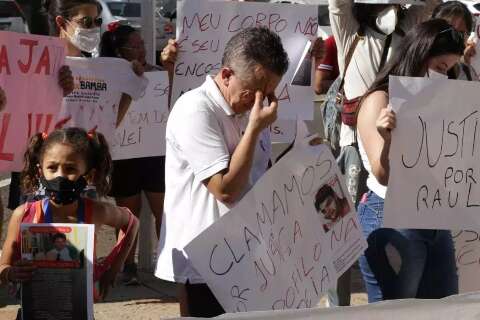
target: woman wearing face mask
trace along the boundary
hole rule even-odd
[[[165,187],[165,156],[119,160],[113,161],[112,185],[111,196],[115,197],[116,205],[129,208],[135,215],[139,216],[142,204],[141,191],[145,193],[150,208],[154,216],[157,237],[159,237],[162,218]],[[109,30],[104,33],[100,45],[100,57],[119,57],[129,61],[138,60],[144,67],[146,72],[163,70],[161,68],[151,65],[146,62],[144,42],[139,32],[127,25],[116,24],[110,26]],[[123,275],[123,282],[127,285],[138,284],[137,267],[135,260],[136,243],[126,260]],[[171,38],[166,47],[162,50],[161,61],[164,68],[168,70],[170,77],[170,87],[177,50],[175,41]]]
[[[100,4],[95,0],[48,0],[44,3],[48,18],[49,33],[53,36],[57,36],[66,40],[67,50],[67,56],[79,57],[84,56],[91,56],[91,54],[97,47],[100,41],[100,27],[102,23],[101,13],[102,9]]]
[[[467,40],[473,28],[474,23],[472,15],[466,5],[458,1],[449,1],[443,3],[436,7],[432,14],[432,18],[438,18],[446,20],[450,24],[459,32],[464,34],[465,39]],[[449,78],[454,79],[473,81],[480,81],[480,80],[475,70],[470,65],[471,60],[476,53],[475,49],[476,45],[471,41],[466,41],[466,48],[461,62],[448,71]]]
[[[72,57],[90,57],[92,53],[96,50],[100,42],[100,27],[102,23],[101,13],[102,9],[100,4],[95,0],[47,0],[45,4],[45,8],[47,12],[50,35],[57,36],[66,40],[67,48],[67,56]],[[130,105],[131,99],[127,94],[122,94],[118,110],[118,115],[124,114]],[[140,77],[144,71],[142,64],[135,60],[131,62],[133,70]]]
[[[388,106],[388,76],[431,77],[439,74],[445,76],[448,70],[459,62],[465,48],[463,35],[442,19],[433,19],[417,26],[406,35],[402,44],[390,62],[380,73],[362,101],[358,116],[358,124],[359,147],[363,163],[369,174],[367,183],[369,190],[363,197],[358,207],[359,218],[369,246],[360,260],[360,266],[367,288],[369,303],[386,299],[417,298],[439,298],[458,293],[458,280],[453,242],[450,232],[445,230],[391,229],[382,229],[384,199],[389,178],[389,164],[388,157],[391,140],[391,131],[395,129],[395,114]]]

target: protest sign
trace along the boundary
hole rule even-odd
[[[50,319],[66,319],[77,320],[93,319],[93,262],[94,240],[94,225],[84,224],[21,224],[21,243],[22,259],[30,261],[38,268],[30,281],[23,283],[21,288],[22,306],[22,318],[31,320]]]
[[[271,139],[272,143],[290,143],[294,140],[295,136],[296,128],[296,120],[277,119],[270,127]]]
[[[104,134],[109,144],[113,144],[115,128],[117,123],[117,117],[120,102],[123,92],[135,100],[142,95],[148,84],[148,80],[144,77],[138,77],[133,71],[131,63],[126,60],[118,58],[87,58],[67,57],[66,64],[70,66],[74,80],[74,91],[64,99],[61,110],[59,115],[59,119],[70,119],[64,126],[73,127],[80,127],[89,131],[94,130]]]
[[[392,132],[392,142],[390,148],[390,173],[385,205],[385,226],[399,228],[452,229],[472,228],[472,226],[480,226],[480,216],[478,208],[480,204],[480,168],[478,160],[480,149],[478,136],[480,132],[478,125],[479,108],[478,103],[478,83],[473,82],[445,80],[441,79],[391,77],[389,83],[390,104],[396,112],[396,127]]]
[[[7,103],[5,109],[0,115],[1,119],[0,142],[0,171],[20,171],[23,166],[23,154],[29,138],[37,132],[49,132],[55,127],[54,119],[60,108],[63,95],[62,90],[58,84],[58,76],[60,67],[64,64],[65,54],[64,43],[58,38],[38,36],[9,32],[0,31],[0,87],[5,91]]]
[[[353,264],[366,246],[353,205],[346,193],[343,178],[328,147],[323,145],[313,146],[306,143],[297,145],[266,173],[233,209],[222,217],[191,242],[185,249],[195,268],[201,275],[227,312],[239,312],[257,310],[271,310],[315,307],[319,301],[322,293],[335,285],[337,278]]]
[[[183,93],[199,86],[205,81],[206,74],[214,74],[220,69],[223,52],[227,41],[234,35],[243,29],[254,26],[265,26],[277,33],[282,39],[283,45],[289,56],[290,66],[277,88],[276,94],[279,99],[279,118],[313,120],[313,92],[311,87],[299,86],[293,86],[289,83],[300,61],[304,49],[308,41],[315,38],[318,30],[317,7],[279,4],[232,2],[212,2],[198,1],[178,1],[177,38],[179,49],[179,54],[175,67],[175,73],[173,87],[173,103]]]
[[[165,155],[165,133],[169,110],[168,105],[169,81],[167,72],[148,72],[144,74],[149,82],[147,89],[142,97],[132,103],[127,113],[120,124],[116,129],[115,136],[112,146],[112,156],[114,160],[159,156]]]
[[[471,229],[467,229],[452,231],[452,234],[455,245],[457,271],[459,278],[459,292],[462,293],[476,291],[480,291],[480,279],[478,275],[480,272],[480,227],[475,230]]]

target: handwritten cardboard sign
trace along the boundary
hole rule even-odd
[[[469,228],[467,229],[452,231],[452,235],[455,243],[456,263],[459,277],[459,292],[462,293],[476,291],[480,290],[480,279],[478,275],[480,271],[480,228],[475,229]]]
[[[480,167],[478,159],[480,152],[480,129],[479,122],[480,108],[478,104],[478,83],[473,82],[445,80],[434,80],[426,78],[410,78],[390,77],[390,104],[397,113],[397,127],[392,132],[392,143],[390,149],[390,174],[385,206],[385,226],[403,228],[448,229],[459,229],[480,226]]]
[[[313,120],[313,92],[311,87],[299,86],[293,86],[289,84],[299,63],[307,41],[315,38],[318,31],[317,8],[313,6],[257,3],[231,2],[210,2],[202,0],[196,1],[178,1],[177,38],[179,46],[179,54],[175,68],[175,72],[173,88],[173,102],[183,93],[199,86],[204,82],[207,74],[216,74],[221,66],[221,60],[226,43],[234,35],[243,29],[254,26],[265,26],[277,33],[282,39],[283,45],[288,54],[290,62],[289,69],[278,86],[276,93],[280,101],[279,108],[279,117],[286,119],[296,119]]]
[[[118,58],[87,58],[67,57],[66,64],[70,66],[74,80],[74,91],[64,99],[61,110],[59,114],[59,120],[66,119],[70,120],[64,125],[74,127],[81,127],[87,130],[93,130],[103,133],[110,145],[114,144],[114,136],[116,125],[119,105],[123,92],[136,100],[142,95],[148,84],[148,80],[144,77],[137,77],[133,71],[131,63],[126,60]]]
[[[63,42],[57,38],[47,37],[0,31],[0,86],[5,91],[7,102],[5,110],[0,113],[0,171],[20,171],[23,166],[23,155],[29,137],[38,132],[49,132],[55,127],[55,116],[60,109],[63,93],[58,83],[58,73],[60,68],[64,63],[65,55]]]
[[[185,249],[194,266],[198,270],[227,312],[239,312],[257,310],[271,310],[315,307],[326,289],[334,286],[337,278],[353,264],[366,246],[354,208],[346,192],[346,188],[334,158],[326,145],[312,146],[306,144],[299,144],[261,178],[249,193],[228,213],[192,241]]]
[[[165,133],[168,116],[168,99],[169,85],[168,72],[151,72],[145,73],[145,77],[149,80],[149,84],[142,98],[132,102],[128,112],[125,116],[115,132],[115,136],[112,148],[112,156],[114,160],[158,156],[165,155]]]

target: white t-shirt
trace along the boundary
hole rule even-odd
[[[387,36],[378,32],[371,28],[367,27],[364,31],[364,37],[359,40],[355,49],[348,67],[344,76],[344,91],[347,99],[352,99],[361,96],[366,93],[374,81],[379,70],[383,50]],[[352,12],[353,0],[329,0],[329,11],[332,30],[337,47],[338,63],[340,73],[343,75],[346,57],[359,29],[359,24],[356,20]],[[427,0],[425,6],[412,6],[408,9],[406,14],[399,22],[397,27],[406,33],[411,27],[424,20],[426,13],[430,11],[431,7],[435,5],[435,0]],[[353,144],[356,141],[354,129],[342,123],[339,142],[341,147]],[[391,57],[392,53],[402,41],[402,37],[394,32],[390,48],[387,58]]]
[[[95,129],[104,134],[109,143],[113,142],[119,103],[123,92],[135,100],[139,98],[145,90],[148,84],[148,80],[144,77],[137,76],[133,71],[131,63],[126,60],[117,58],[92,58],[66,57],[66,64],[70,67],[74,81],[74,91],[63,99],[62,107],[57,120],[64,119],[68,117],[73,117],[64,125],[67,127],[81,127],[87,130]]]
[[[371,165],[370,164],[364,147],[362,141],[361,136],[358,140],[359,153],[364,167],[365,169],[368,173],[367,182],[366,182],[368,189],[372,191],[378,195],[380,197],[384,199],[386,194],[387,188],[387,187],[379,183],[372,171]]]
[[[162,279],[183,283],[187,281],[191,283],[201,283],[205,282],[198,272],[194,269],[183,249],[187,244],[229,210],[227,206],[215,198],[204,185],[202,181],[228,168],[231,156],[240,141],[247,122],[247,115],[236,115],[226,101],[212,78],[208,75],[203,85],[182,95],[177,101],[171,112],[167,123],[166,136],[166,151],[165,180],[166,188],[162,226],[158,249],[158,258],[155,276]],[[265,166],[266,155],[261,152],[262,148],[256,148],[253,166]],[[260,175],[256,174],[255,178],[251,175],[251,182]]]

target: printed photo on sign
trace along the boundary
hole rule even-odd
[[[335,176],[333,179],[319,188],[315,195],[315,201],[314,205],[320,218],[322,221],[324,231],[327,232],[342,218],[346,216],[351,210],[348,200],[341,187],[338,176]]]
[[[22,231],[22,258],[29,260],[33,260],[35,265],[39,267],[64,268],[84,268],[84,254],[85,248],[81,248],[83,244],[71,238],[71,230],[52,229],[52,230],[40,228],[33,227]]]
[[[21,251],[23,260],[31,261],[37,268],[31,280],[22,284],[21,296],[22,302],[22,313],[23,319],[36,320],[47,319],[65,319],[78,320],[93,319],[93,241],[94,225],[60,224],[21,224]]]

